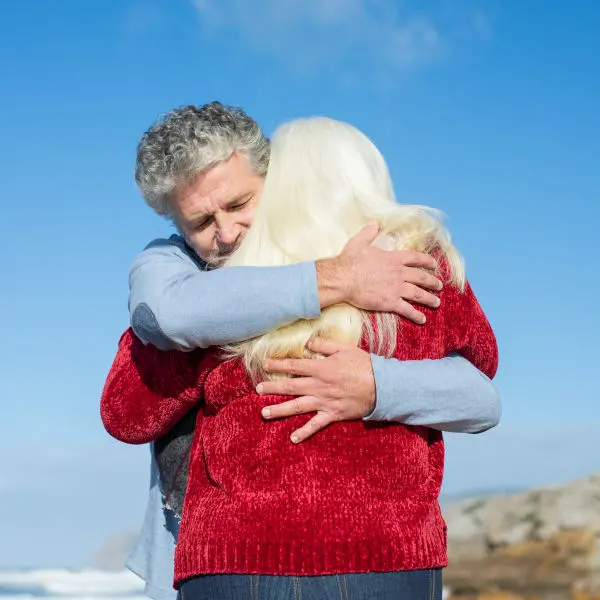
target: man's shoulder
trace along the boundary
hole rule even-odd
[[[151,241],[144,249],[138,257],[138,259],[147,260],[159,256],[163,257],[170,256],[191,261],[201,269],[205,269],[205,264],[197,255],[192,248],[188,245],[183,237],[176,234],[174,234],[167,238],[158,238]]]
[[[190,254],[194,252],[192,250],[188,245],[183,237],[176,234],[174,234],[167,238],[157,238],[153,240],[144,248],[144,252],[153,249],[178,250],[186,254]]]

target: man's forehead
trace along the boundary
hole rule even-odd
[[[228,196],[236,195],[245,189],[254,176],[247,158],[240,155],[239,160],[235,154],[229,160],[221,162],[206,171],[198,174],[190,181],[183,185],[182,192],[187,195],[195,194],[202,198],[202,197],[226,200]]]
[[[235,186],[254,176],[250,161],[246,156],[235,152],[229,159],[218,163],[198,176],[199,179],[208,187]]]
[[[202,176],[205,174],[200,174],[192,180],[179,186],[175,191],[174,198],[176,202],[180,204],[182,208],[186,206],[190,208],[194,207],[195,210],[214,211],[223,205],[231,201],[238,193],[239,187],[233,179],[228,177],[206,178]]]

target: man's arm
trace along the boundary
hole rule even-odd
[[[496,426],[500,420],[502,411],[500,397],[492,381],[462,356],[454,354],[447,358],[439,360],[402,361],[371,355],[372,365],[376,388],[376,406],[363,420],[401,422],[408,425],[420,425],[443,431],[462,433],[481,433]]]
[[[410,425],[420,425],[440,430],[461,433],[478,433],[495,426],[500,419],[501,409],[499,396],[492,382],[466,359],[458,355],[436,360],[403,361],[371,355],[350,343],[319,339],[308,342],[311,351],[325,355],[322,360],[306,359],[270,360],[267,364],[268,370],[274,373],[284,373],[295,377],[262,382],[256,390],[262,394],[299,396],[295,399],[263,408],[263,416],[268,419],[283,418],[299,414],[316,413],[314,417],[292,435],[292,442],[302,442],[333,422],[360,419],[379,421],[395,421]]]
[[[262,267],[224,268],[207,272],[179,235],[166,240],[156,240],[134,261],[130,273],[130,299],[129,304],[132,329],[144,343],[151,343],[161,350],[189,350],[223,345],[251,338],[296,320],[319,317],[321,308],[340,302],[347,302],[362,309],[396,313],[416,322],[424,323],[424,316],[409,301],[435,308],[439,303],[438,298],[426,290],[440,290],[441,282],[423,269],[433,269],[436,261],[426,254],[404,251],[386,252],[371,245],[378,232],[378,227],[366,227],[351,239],[338,257],[280,267]]]
[[[173,236],[168,240],[156,240],[136,258],[130,271],[130,292],[129,305],[132,329],[145,344],[150,343],[162,350],[190,350],[222,345],[252,338],[274,328],[301,318],[317,318],[320,314],[315,263],[304,263],[275,268],[237,268],[203,271],[179,236]]]

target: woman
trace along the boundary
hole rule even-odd
[[[366,314],[346,304],[329,307],[317,320],[297,322],[219,352],[163,353],[141,346],[129,332],[124,336],[103,396],[102,415],[108,432],[129,444],[164,439],[185,414],[198,408],[176,556],[175,581],[185,598],[232,598],[254,596],[256,585],[282,586],[275,598],[296,592],[297,576],[308,577],[317,599],[317,588],[338,590],[342,598],[349,582],[371,598],[441,598],[441,568],[447,564],[444,522],[437,502],[442,480],[444,452],[441,432],[398,424],[337,423],[302,445],[290,445],[289,435],[310,418],[304,415],[280,422],[265,422],[259,414],[263,407],[281,402],[281,397],[258,395],[255,384],[271,376],[264,370],[267,358],[318,356],[310,351],[312,337],[347,341],[375,353],[404,360],[435,359],[459,351],[491,378],[496,371],[497,351],[492,329],[465,279],[461,260],[435,213],[421,207],[396,205],[386,163],[374,145],[355,128],[329,119],[297,120],[279,129],[273,139],[269,169],[251,230],[225,266],[271,266],[335,256],[359,229],[373,220],[380,225],[379,246],[427,251],[439,259],[439,273],[445,281],[440,309],[428,313],[428,325],[422,328],[388,314]],[[227,586],[242,586],[245,595],[221,591]]]

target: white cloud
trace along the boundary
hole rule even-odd
[[[338,68],[347,61],[388,72],[400,72],[427,65],[439,59],[443,54],[447,41],[438,24],[430,17],[412,12],[407,6],[394,0],[192,0],[205,33],[223,36],[234,36],[248,46],[249,50],[275,59],[287,66],[312,69]]]

